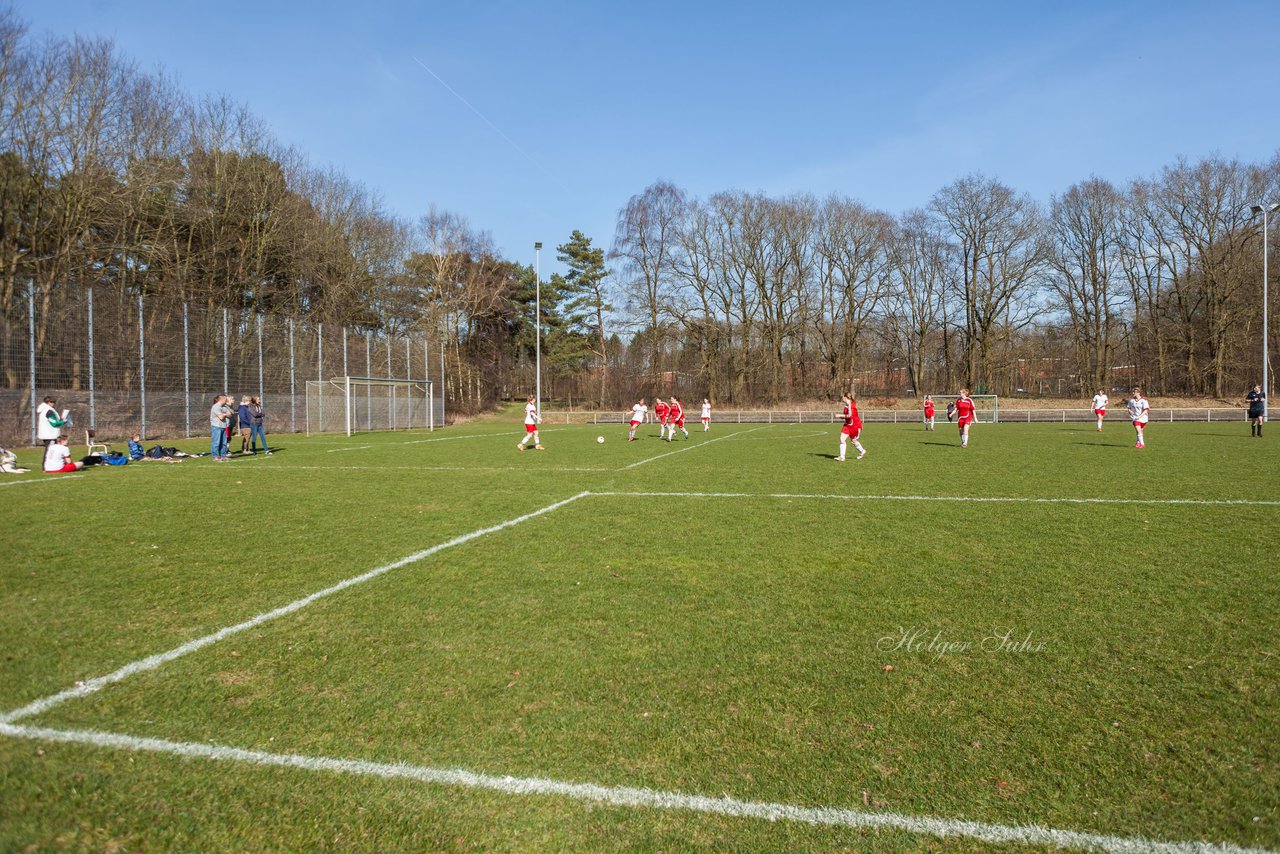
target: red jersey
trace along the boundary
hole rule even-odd
[[[961,425],[975,421],[975,408],[971,399],[960,398],[955,401],[957,424]]]
[[[654,410],[655,414],[660,423],[665,423],[668,416],[669,408],[666,403],[655,403]]]
[[[924,403],[924,413],[926,417],[933,418],[935,414],[935,407],[933,401],[928,401]]]
[[[677,401],[673,401],[669,407],[669,412],[670,420],[678,422],[683,420],[683,410],[682,405]]]
[[[855,431],[860,430],[862,426],[862,422],[855,403],[847,403],[843,408],[842,412],[844,419],[844,425],[851,428]]]

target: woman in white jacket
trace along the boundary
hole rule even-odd
[[[37,409],[37,436],[47,453],[49,446],[58,439],[66,422],[66,412],[60,414],[55,407],[56,400],[50,396],[46,396],[41,404]]]

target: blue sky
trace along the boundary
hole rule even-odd
[[[529,262],[536,239],[551,249],[577,228],[608,249],[619,208],[656,179],[667,179],[698,197],[728,189],[848,195],[894,213],[926,204],[932,194],[958,177],[979,170],[1043,200],[1094,174],[1119,182],[1153,173],[1180,155],[1193,158],[1214,154],[1262,163],[1280,152],[1280,2],[958,2],[952,3],[550,2],[350,2],[18,0],[14,9],[38,33],[107,37],[143,68],[167,70],[191,94],[226,94],[263,118],[280,139],[372,188],[392,212],[414,221],[432,204],[465,215],[475,227],[490,231],[505,256]],[[553,251],[543,251],[543,270],[554,269]]]

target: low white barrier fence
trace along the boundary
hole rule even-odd
[[[738,423],[805,423],[834,424],[842,420],[839,412],[783,410],[727,410],[712,412],[711,424]],[[1150,420],[1158,422],[1239,422],[1247,420],[1244,408],[1152,408],[1149,413]],[[1091,409],[1002,409],[995,420],[999,423],[1056,423],[1093,422],[1096,418]],[[544,424],[610,424],[627,423],[631,413],[617,412],[584,412],[543,410]],[[923,419],[922,413],[914,410],[859,410],[864,422],[919,424]],[[1110,421],[1128,421],[1127,413],[1122,406],[1110,410],[1106,418]],[[979,411],[979,423],[992,422],[992,413]],[[686,414],[686,424],[700,424],[699,416]],[[946,423],[945,412],[940,407],[934,422]]]

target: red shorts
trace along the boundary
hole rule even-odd
[[[1132,423],[1135,428],[1145,428],[1149,422],[1140,421],[1134,420]]]
[[[637,420],[633,420],[629,422],[630,427],[634,429],[640,422],[636,421]]]
[[[525,424],[526,434],[536,432],[539,426],[535,424]]]
[[[709,421],[709,416],[703,416],[702,418],[701,416],[701,421],[705,423]]]
[[[846,425],[842,428],[841,433],[855,439],[857,439],[862,428],[860,424],[856,425]]]
[[[957,421],[957,428],[962,429],[972,423],[976,420],[972,418],[962,418]]]
[[[1094,414],[1100,417],[1105,416],[1106,411],[1103,407],[1098,409],[1094,409]]]
[[[684,418],[682,417],[678,419],[671,422],[673,425],[682,429],[684,428]]]
[[[62,473],[73,472],[77,470],[75,463],[71,462],[67,462],[62,468],[55,470],[46,470],[46,473]]]

